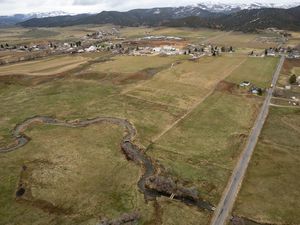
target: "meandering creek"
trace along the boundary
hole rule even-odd
[[[22,123],[16,126],[12,133],[15,139],[15,143],[13,145],[6,147],[0,147],[0,153],[6,153],[14,151],[22,147],[28,143],[32,139],[24,134],[24,133],[28,127],[39,124],[43,124],[56,126],[60,126],[74,128],[85,127],[93,124],[102,123],[107,123],[114,124],[120,126],[124,129],[125,133],[122,139],[121,143],[121,147],[127,159],[132,161],[136,164],[142,167],[144,172],[137,184],[140,190],[145,196],[145,198],[150,199],[154,199],[163,196],[170,197],[169,193],[152,189],[146,188],[146,182],[149,177],[154,176],[156,170],[154,165],[150,157],[146,155],[142,149],[133,142],[137,132],[135,128],[128,120],[124,119],[109,117],[100,117],[93,119],[89,119],[82,121],[77,121],[71,122],[61,121],[54,118],[43,116],[35,116],[37,117],[30,118],[26,120]],[[188,205],[196,206],[196,207],[210,211],[214,211],[214,207],[209,203],[198,198],[193,198],[187,195],[183,196],[185,195],[177,196],[175,194],[174,199],[178,200]]]

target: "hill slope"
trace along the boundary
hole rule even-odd
[[[216,23],[221,25],[222,28],[228,30],[238,30],[247,32],[248,31],[254,31],[257,29],[264,29],[270,27],[275,27],[281,29],[296,30],[300,30],[300,6],[295,8],[287,9],[283,9],[269,8],[261,9],[245,10],[225,16],[217,19]]]
[[[63,26],[67,26],[85,24],[101,24],[110,23],[118,25],[130,26],[147,25],[159,25],[165,21],[179,18],[183,18],[189,16],[197,16],[202,18],[207,17],[215,17],[217,14],[201,9],[197,7],[167,7],[165,8],[141,9],[136,9],[126,12],[108,11],[104,11],[98,14],[81,16],[64,16],[47,18],[37,19],[31,19],[27,21],[20,23],[21,26],[28,27],[42,27]]]
[[[85,24],[105,24],[109,23],[117,25],[130,26],[138,26],[142,25],[159,26],[159,25],[172,26],[203,27],[215,28],[225,30],[233,30],[247,32],[254,32],[260,29],[265,29],[271,27],[275,27],[280,29],[293,30],[300,30],[300,6],[288,9],[278,8],[247,9],[228,14],[218,13],[213,13],[198,7],[176,7],[145,9],[137,9],[126,12],[106,11],[94,15],[86,14],[71,16],[63,16],[37,19],[37,18],[20,23],[20,25],[27,27],[42,27],[67,26]]]
[[[7,26],[16,25],[14,24],[19,23],[30,19],[37,18],[54,17],[58,16],[67,15],[67,13],[62,11],[51,11],[53,12],[43,13],[38,13],[22,14],[18,14],[7,16],[0,16],[0,27]]]
[[[233,30],[247,32],[254,32],[260,29],[265,29],[270,27],[274,27],[279,29],[292,30],[300,31],[300,6],[294,8],[288,9],[284,9],[270,8],[260,9],[244,10],[234,13],[214,18],[208,18],[190,17],[182,18],[170,21],[165,23],[164,25],[169,26],[173,26],[177,27],[181,26],[194,27],[204,27],[215,28],[225,30]]]

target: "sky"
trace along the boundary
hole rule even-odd
[[[0,0],[0,15],[10,15],[18,13],[44,12],[57,11],[62,11],[70,13],[93,13],[100,12],[106,10],[111,10],[124,11],[136,8],[166,7],[169,6],[182,6],[206,2],[219,3],[217,2],[226,3],[249,3],[249,0]],[[297,2],[300,4],[300,0],[255,0],[252,2],[267,3],[280,3],[287,4]]]

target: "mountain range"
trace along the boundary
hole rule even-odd
[[[4,16],[0,16],[0,26],[10,26],[30,19],[37,18],[55,17],[57,16],[68,15],[68,13],[61,11],[51,11],[53,12],[39,13],[20,14],[8,15]]]
[[[272,8],[250,9],[243,10],[225,15],[223,15],[213,18],[201,18],[196,16],[192,16],[168,21],[163,25],[174,27],[205,27],[218,29],[225,30],[232,30],[246,32],[256,32],[256,31],[268,28],[276,28],[284,30],[289,30],[300,31],[300,6],[288,9]]]
[[[300,30],[300,6],[296,7],[297,3],[292,3],[287,5],[269,4],[254,3],[248,4],[211,4],[207,3],[181,7],[172,7],[145,9],[136,9],[125,12],[111,11],[106,11],[96,14],[90,14],[68,15],[62,11],[57,17],[53,13],[49,16],[27,15],[29,16],[16,24],[26,27],[44,27],[67,26],[87,24],[107,24],[107,23],[124,26],[139,26],[143,25],[148,26],[174,26],[197,27],[204,27],[215,28],[225,30],[234,30],[246,32],[254,32],[260,29],[264,29],[270,27],[275,27],[281,29],[296,30]],[[0,23],[1,25],[1,16]]]
[[[208,2],[204,3],[200,3],[196,5],[198,7],[204,10],[217,13],[224,13],[226,14],[236,12],[247,9],[249,10],[252,9],[273,8],[278,8],[287,9],[295,7],[300,5],[300,2],[292,2],[288,4],[272,3],[262,3],[258,2],[250,3],[244,3],[240,4],[236,3],[229,4],[221,3],[211,3]]]

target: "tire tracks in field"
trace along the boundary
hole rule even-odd
[[[180,122],[186,118],[188,116],[202,103],[210,96],[214,93],[219,83],[218,83],[214,85],[214,86],[204,97],[199,100],[183,115],[172,124],[165,129],[165,130],[155,137],[152,140],[153,143],[157,141],[164,135],[173,128]],[[245,59],[235,66],[234,67],[227,70],[223,73],[224,75],[222,80],[226,79],[231,73],[237,69],[244,63],[248,60],[247,59],[246,57]]]

